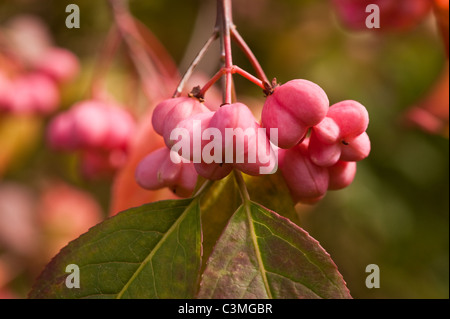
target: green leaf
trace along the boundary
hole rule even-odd
[[[242,201],[232,175],[231,175],[226,178],[215,183],[202,198],[201,203],[201,207],[203,243],[203,258],[202,271],[206,266],[206,262],[220,236],[227,225],[231,217],[236,210],[242,203]]]
[[[239,299],[256,298],[260,299],[273,298],[283,298],[287,299],[300,298],[351,298],[350,294],[343,279],[336,266],[320,244],[299,227],[285,218],[255,203],[248,201],[235,212],[208,261],[206,269],[203,274],[198,298],[204,299],[233,298]]]
[[[193,298],[197,292],[201,259],[201,234],[200,211],[198,199],[159,202],[146,205],[123,212],[94,227],[88,232],[65,247],[49,264],[38,279],[29,295],[30,298],[160,298],[170,299]],[[66,279],[69,274],[64,271],[69,264],[79,265],[80,275],[80,288],[66,288]]]

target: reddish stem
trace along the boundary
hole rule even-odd
[[[232,14],[232,7],[231,0],[217,0],[217,23],[216,28],[219,30],[221,38],[221,44],[222,58],[225,69],[226,69],[224,91],[224,104],[232,104],[233,89],[232,68],[233,64],[231,42],[231,29],[233,25]]]
[[[173,98],[178,97],[182,92],[186,84],[186,83],[191,76],[195,69],[198,65],[207,52],[211,45],[218,37],[218,33],[216,30],[207,41],[203,47],[199,52],[183,76],[177,87],[177,88],[174,94],[173,93]]]
[[[109,1],[117,27],[122,38],[128,47],[129,54],[140,77],[143,86],[143,90],[148,99],[151,101],[157,96],[165,96],[167,92],[166,88],[162,85],[161,81],[151,76],[154,74],[158,74],[158,69],[149,57],[145,43],[137,29],[126,5],[126,1],[122,0],[109,0]]]

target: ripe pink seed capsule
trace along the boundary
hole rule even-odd
[[[243,163],[245,156],[248,152],[249,145],[256,145],[257,141],[257,133],[258,125],[252,113],[248,107],[241,103],[234,103],[236,104],[224,105],[215,113],[210,122],[209,128],[216,128],[221,133],[224,159],[226,163],[235,163],[239,161],[240,158]]]
[[[324,197],[328,189],[329,181],[329,174],[327,169],[316,165],[310,160],[308,152],[308,141],[306,140],[305,142],[294,147],[288,150],[280,150],[280,152],[284,152],[280,166],[282,174],[291,193],[292,197],[295,202],[301,202],[307,204],[314,203]]]
[[[177,126],[179,122],[195,114],[201,113],[210,111],[207,107],[194,98],[181,97],[166,100],[157,105],[152,116],[152,124],[156,132],[160,135],[164,137],[166,142],[170,142],[170,132]]]
[[[368,134],[364,132],[360,135],[354,138],[349,139],[343,142],[341,160],[346,161],[353,161],[357,162],[362,160],[368,157],[370,153],[371,149],[371,143]]]
[[[59,83],[64,83],[69,81],[75,78],[78,73],[80,68],[78,59],[73,53],[68,50],[60,48],[51,48],[46,50],[36,63],[34,67],[36,70],[45,74],[52,78],[55,81]]]
[[[205,130],[209,127],[211,120],[215,112],[205,112],[201,113],[195,114],[179,123],[176,128],[172,131],[174,139],[170,138],[171,142],[169,143],[174,145],[180,142],[183,148],[177,150],[179,154],[189,161],[199,162],[202,156],[203,147],[207,144],[207,141],[203,140],[203,134]],[[188,136],[189,145],[184,145],[185,140]],[[187,132],[187,136],[183,136],[183,132]],[[186,147],[190,151],[186,155]]]
[[[231,164],[222,164],[214,163],[208,164],[203,162],[201,163],[195,163],[194,165],[195,169],[198,174],[199,175],[207,179],[215,181],[220,180],[226,177],[231,173],[233,169],[233,165]]]
[[[266,100],[262,113],[262,126],[268,129],[273,128],[278,128],[278,146],[285,149],[288,149],[300,143],[305,136],[309,128],[321,122],[326,116],[329,106],[329,101],[325,92],[315,83],[305,80],[293,80],[274,89],[274,92]]]
[[[340,190],[350,186],[353,182],[356,175],[357,169],[357,162],[349,162],[339,161],[333,166],[328,168],[330,180],[329,178],[329,190]]]
[[[153,152],[145,157],[139,164],[136,170],[136,174],[135,175],[137,183],[142,187],[149,190],[155,190],[160,189],[164,187],[164,181],[160,177],[159,171],[161,167],[167,160],[170,155],[170,151],[166,148],[162,148]]]
[[[10,108],[12,112],[20,114],[33,114],[37,113],[42,114],[47,114],[53,111],[58,107],[60,100],[58,88],[54,82],[44,75],[37,73],[31,73],[29,74],[21,75],[12,82],[11,90],[15,93],[10,95]]]
[[[366,108],[356,101],[343,101],[330,107],[327,117],[320,123],[312,129],[309,147],[310,156],[312,161],[317,165],[325,167],[330,167],[336,164],[339,160],[346,161],[359,161],[367,157],[370,152],[370,140],[365,132],[369,123],[369,116]]]
[[[361,104],[352,100],[348,100],[337,103],[330,107],[328,112],[327,117],[333,119],[339,128],[341,138],[358,136],[367,130],[369,123],[369,115],[366,108]]]

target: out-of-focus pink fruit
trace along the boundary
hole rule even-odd
[[[172,140],[170,142],[175,144],[183,142],[189,137],[189,145],[182,143],[183,148],[188,148],[189,152],[188,154],[185,154],[187,150],[181,149],[177,152],[186,159],[192,161],[200,162],[202,156],[203,146],[207,144],[207,141],[203,141],[202,138],[204,131],[209,127],[211,120],[214,115],[214,112],[205,112],[196,114],[182,121],[177,125],[176,129],[182,132],[186,132],[187,135],[178,136],[178,139]]]
[[[335,6],[340,19],[345,26],[353,30],[368,30],[366,21],[372,11],[366,12],[367,5],[376,4],[380,9],[380,31],[402,31],[407,30],[415,26],[422,21],[431,10],[432,1],[428,0],[341,0],[332,0]]]
[[[199,175],[209,180],[213,180],[215,181],[220,180],[226,177],[231,173],[233,169],[233,165],[231,164],[222,164],[214,163],[208,164],[204,162],[200,163],[195,163],[194,165],[195,169],[198,174]]]
[[[4,183],[0,185],[0,246],[22,257],[31,257],[36,254],[40,243],[40,238],[35,217],[35,209],[36,201],[31,190],[18,184]]]
[[[74,127],[73,124],[73,120],[70,113],[62,113],[55,117],[49,124],[47,131],[47,141],[52,149],[60,151],[68,151],[76,149],[76,140],[73,135],[73,131]]]
[[[21,75],[14,80],[11,88],[14,93],[10,97],[11,103],[10,110],[17,114],[48,114],[56,110],[60,102],[60,96],[56,84],[43,74],[37,73],[29,73]]]
[[[46,239],[45,251],[47,260],[53,256],[70,241],[75,239],[103,220],[103,213],[101,207],[93,197],[88,193],[63,183],[52,183],[43,191],[38,208],[38,219]]]
[[[107,110],[103,102],[94,100],[89,100],[80,102],[73,106],[70,112],[73,117],[74,132],[76,135],[78,146],[84,148],[98,148],[107,142],[109,130],[110,128],[107,114]]]
[[[285,149],[288,149],[300,143],[302,139],[306,136],[308,129],[320,123],[326,116],[329,106],[329,101],[325,92],[315,83],[305,80],[293,80],[275,88],[273,93],[266,100],[262,113],[262,126],[268,129],[274,128],[278,129],[278,146]]]
[[[68,82],[72,80],[76,77],[79,72],[80,67],[78,59],[75,54],[68,50],[54,47],[46,50],[34,66],[36,70],[45,74],[52,78],[55,81],[59,83],[64,83]]]
[[[257,141],[257,131],[258,125],[252,113],[248,107],[241,103],[234,103],[236,104],[224,105],[215,113],[210,122],[210,127],[218,129],[222,137],[222,143],[224,162],[231,163],[236,163],[238,159],[244,159],[250,145],[256,145]],[[235,132],[236,137],[232,138]]]

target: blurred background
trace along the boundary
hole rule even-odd
[[[234,0],[234,22],[269,76],[283,83],[296,78],[304,78],[317,83],[328,93],[331,104],[346,99],[358,100],[368,108],[371,120],[368,132],[372,142],[372,154],[359,164],[356,180],[348,189],[330,194],[316,206],[297,206],[302,226],[328,251],[345,279],[354,298],[449,298],[449,235],[448,46],[443,35],[448,29],[448,1],[435,1],[436,8],[412,4],[392,11],[379,30],[366,30],[348,16],[347,1],[315,0]],[[147,193],[133,203],[120,189],[133,190],[133,172],[125,168],[128,179],[112,174],[93,176],[80,173],[80,152],[58,152],[49,147],[45,137],[48,124],[58,113],[70,108],[74,103],[92,96],[92,87],[101,82],[102,93],[125,105],[139,124],[160,97],[147,87],[147,91],[138,89],[139,70],[132,55],[127,55],[124,45],[115,50],[106,44],[114,17],[106,1],[68,0],[0,0],[0,105],[2,101],[2,75],[29,72],[29,65],[24,66],[11,56],[30,51],[35,43],[66,49],[76,55],[80,70],[68,81],[58,84],[59,102],[57,108],[45,113],[22,113],[0,109],[0,298],[25,298],[36,276],[61,247],[107,216],[138,203],[170,197],[167,193]],[[177,67],[182,74],[213,30],[215,17],[215,0],[130,0],[130,12],[148,28],[145,38],[155,49],[158,60],[166,71],[167,85],[163,90],[168,97],[175,89],[177,77],[172,71]],[[256,115],[264,100],[261,90],[245,80],[235,77],[238,98],[252,106]],[[214,47],[200,65],[195,85],[203,84],[218,68],[218,48]],[[78,4],[81,13],[80,29],[67,29],[65,7],[71,3]],[[365,267],[377,263],[381,271],[381,289],[367,289]],[[236,47],[234,62],[249,71],[252,67]],[[116,52],[105,68],[102,64],[112,51]],[[12,39],[23,36],[19,46],[11,45]],[[162,73],[156,71],[148,77],[158,77]]]

